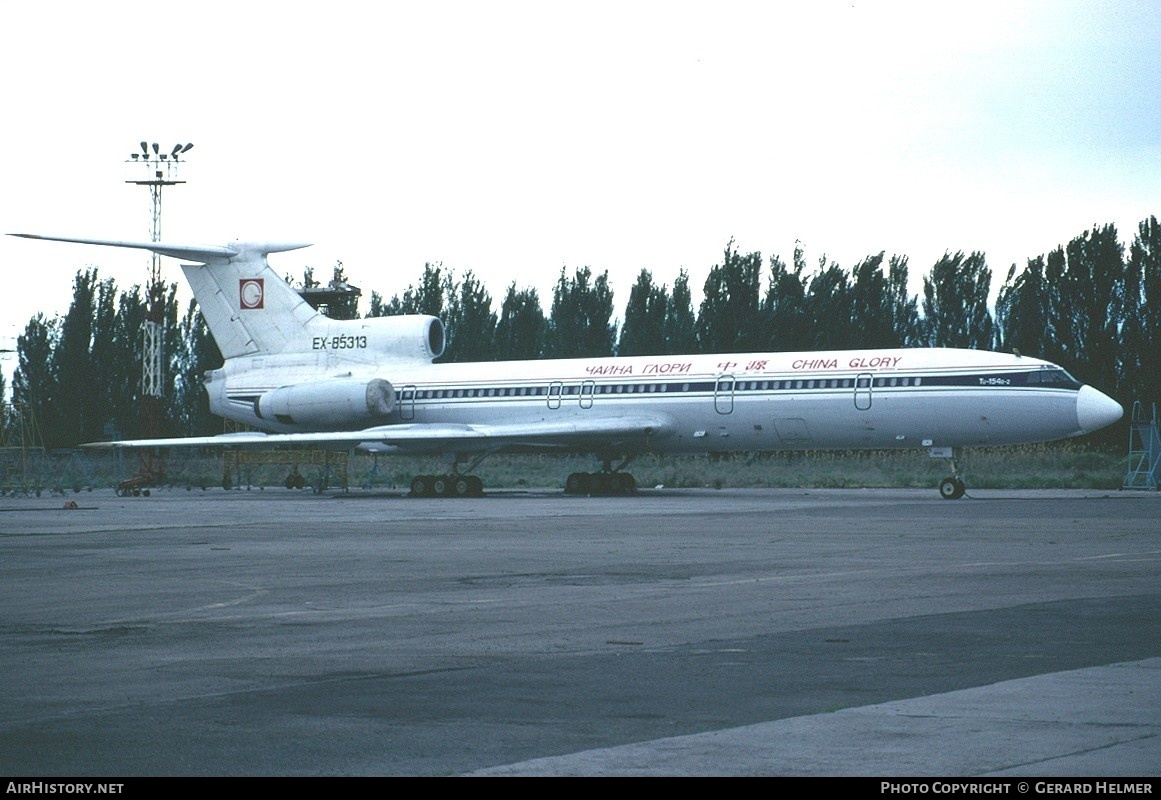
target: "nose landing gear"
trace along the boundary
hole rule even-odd
[[[945,456],[952,470],[952,475],[943,479],[939,485],[940,496],[944,499],[951,500],[961,499],[966,494],[966,487],[964,482],[960,476],[957,464],[957,456],[954,450],[951,450],[949,455]],[[934,448],[932,455],[935,455]]]
[[[965,495],[966,487],[962,479],[953,476],[945,478],[940,482],[939,491],[942,498],[950,500],[959,499]]]

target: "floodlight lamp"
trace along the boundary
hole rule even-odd
[[[183,154],[187,152],[194,147],[193,143],[187,143],[182,149],[181,151]]]
[[[158,154],[159,152],[159,147],[158,143],[154,142],[153,144],[152,142],[152,147],[154,154]]]
[[[171,150],[171,155],[176,157],[181,151],[182,145],[179,143],[173,147],[172,152]]]
[[[131,153],[131,159],[135,161],[139,158],[139,154],[137,153]]]

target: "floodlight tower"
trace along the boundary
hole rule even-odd
[[[148,435],[154,437],[159,433],[160,399],[164,394],[164,322],[165,290],[161,275],[160,256],[153,252],[150,273],[148,314],[143,326],[143,351],[142,390],[144,411]],[[193,148],[193,143],[177,144],[168,152],[162,152],[157,142],[150,144],[143,140],[140,144],[141,153],[133,152],[125,163],[143,164],[147,177],[143,180],[130,180],[125,183],[149,187],[151,199],[151,242],[159,242],[161,231],[161,210],[162,188],[185,183],[177,178],[177,171],[183,155]],[[143,469],[148,472],[154,472],[151,464],[142,464]]]

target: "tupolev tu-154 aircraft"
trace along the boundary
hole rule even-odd
[[[562,451],[591,453],[603,463],[601,471],[568,475],[564,491],[577,494],[623,493],[635,490],[635,479],[623,469],[640,453],[702,453],[820,449],[922,449],[950,461],[952,472],[938,487],[943,498],[958,499],[966,490],[955,463],[960,448],[1041,442],[1077,436],[1103,428],[1122,417],[1122,406],[1095,388],[1081,384],[1061,367],[1035,358],[976,350],[929,348],[790,353],[738,353],[432,364],[443,351],[445,331],[439,318],[417,315],[338,321],[318,313],[269,267],[267,255],[302,248],[307,244],[240,242],[219,246],[114,241],[13,234],[27,238],[142,249],[178,259],[225,362],[203,378],[213,413],[259,430],[218,436],[110,442],[103,446],[138,448],[197,446],[257,448],[295,445],[444,456],[453,464],[449,475],[416,475],[410,486],[414,496],[453,496],[482,494],[482,481],[470,473],[487,455],[503,451]]]

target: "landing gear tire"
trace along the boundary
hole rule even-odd
[[[431,496],[432,492],[432,476],[420,475],[413,478],[410,485],[410,492],[412,496],[419,497],[424,497]]]
[[[636,489],[636,481],[632,474],[628,473],[612,473],[610,476],[611,492],[618,494],[625,494],[634,492]]]
[[[565,493],[577,495],[589,493],[591,483],[589,473],[574,472],[567,477],[565,484]]]
[[[939,488],[940,494],[943,499],[952,500],[959,499],[963,497],[966,491],[965,483],[960,479],[953,477],[949,477],[940,482]]]

